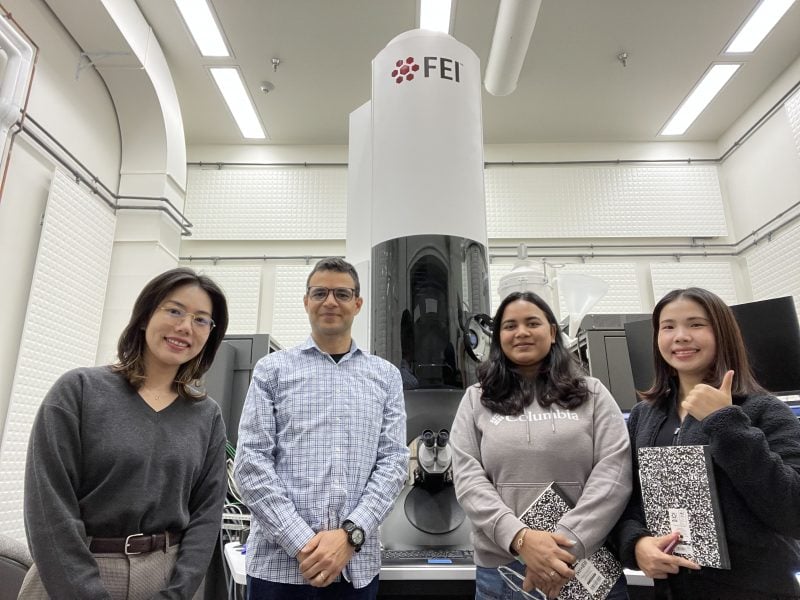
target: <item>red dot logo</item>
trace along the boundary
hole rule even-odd
[[[414,57],[406,57],[408,58],[396,60],[395,67],[391,72],[391,76],[398,85],[404,81],[412,81],[415,77],[414,73],[419,71],[420,67],[415,61]]]

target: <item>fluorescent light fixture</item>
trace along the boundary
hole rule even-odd
[[[673,115],[659,135],[681,135],[685,132],[708,105],[741,65],[737,64],[716,64],[706,73]]]
[[[202,55],[208,57],[226,57],[230,55],[223,38],[206,0],[174,0],[192,36]]]
[[[451,8],[452,0],[420,0],[420,21],[419,28],[424,29],[449,33],[451,17]]]
[[[726,49],[725,53],[748,53],[753,52],[793,4],[795,0],[762,0],[758,7],[754,10]]]
[[[238,69],[230,67],[222,67],[218,68],[210,68],[211,73],[243,136],[252,139],[264,139],[266,136],[243,82]]]

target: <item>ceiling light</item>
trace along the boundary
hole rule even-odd
[[[763,0],[751,14],[725,51],[727,53],[746,53],[753,52],[760,43],[764,39],[792,5],[795,0]]]
[[[211,73],[231,112],[243,136],[252,139],[262,139],[266,136],[244,85],[238,69],[227,67],[222,68],[210,68]]]
[[[438,31],[449,34],[451,18],[451,8],[452,0],[420,0],[420,19],[419,28],[429,30]]]
[[[230,56],[222,35],[219,29],[206,0],[174,0],[192,36],[202,55],[208,57],[225,57]]]
[[[713,99],[741,65],[737,64],[717,64],[712,67],[703,77],[673,115],[659,135],[682,135]]]

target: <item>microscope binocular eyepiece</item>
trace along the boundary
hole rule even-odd
[[[438,434],[436,438],[436,444],[439,448],[443,448],[448,444],[449,440],[449,431],[446,429],[441,429]]]
[[[439,448],[445,447],[449,442],[449,431],[446,429],[441,429],[438,433],[426,428],[420,436],[423,444],[427,448],[433,448],[435,444]]]
[[[437,438],[435,433],[429,429],[425,429],[421,435],[422,443],[423,441],[424,446],[428,448],[432,448],[436,442]]]

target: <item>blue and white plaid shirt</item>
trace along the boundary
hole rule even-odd
[[[389,512],[407,477],[408,461],[405,408],[400,373],[391,363],[357,349],[355,342],[338,364],[309,338],[303,345],[266,355],[256,365],[240,421],[234,475],[244,500],[254,516],[247,544],[246,571],[252,577],[280,583],[306,584],[295,556],[317,532],[339,528],[346,519],[365,529],[366,539],[361,551],[355,554],[343,572],[357,589],[366,585],[379,573],[381,560],[378,527]]]

